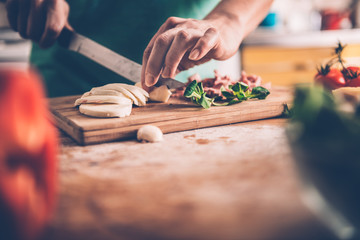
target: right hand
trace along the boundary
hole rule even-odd
[[[68,25],[69,5],[65,0],[6,0],[6,7],[8,15],[8,19],[11,27],[20,34],[20,36],[26,39],[30,39],[33,41],[38,43],[40,47],[47,48],[53,45],[60,34],[64,26]]]

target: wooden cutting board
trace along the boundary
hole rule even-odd
[[[150,103],[143,107],[134,107],[130,116],[123,118],[95,118],[86,116],[79,113],[78,109],[72,105],[79,96],[71,96],[55,98],[50,99],[50,108],[58,127],[70,135],[78,144],[83,145],[93,144],[125,139],[135,138],[137,130],[143,125],[150,124],[157,126],[165,133],[175,132],[207,127],[223,125],[242,122],[269,118],[279,116],[284,112],[284,105],[288,105],[292,100],[292,89],[285,87],[273,87],[270,94],[266,100],[250,100],[242,103],[229,106],[213,107],[209,109],[203,109],[188,101],[179,99],[171,98],[168,103]]]

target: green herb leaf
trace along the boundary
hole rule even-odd
[[[235,94],[237,98],[237,99],[242,101],[247,100],[247,97],[246,97],[244,92],[236,92]]]
[[[223,91],[221,92],[224,97],[228,100],[231,100],[235,98],[236,96],[232,93],[225,91]]]
[[[196,80],[193,81],[189,84],[185,90],[184,95],[185,97],[190,98],[194,96],[194,93],[196,93],[196,89],[198,85]]]
[[[204,92],[205,94],[202,82],[199,82],[198,85],[199,90],[199,94],[202,95]]]
[[[246,92],[249,88],[250,87],[246,84],[242,82],[240,82],[240,87],[241,91]]]
[[[241,88],[239,81],[238,83],[234,84],[236,85],[233,85],[231,89],[234,93],[239,92],[240,92]]]
[[[216,106],[225,106],[229,105],[229,102],[218,102],[215,100],[214,102],[213,100],[213,105]]]
[[[201,97],[199,101],[199,103],[202,107],[206,109],[210,108],[213,102],[213,99],[206,97],[206,96],[205,92]]]
[[[259,86],[254,88],[253,88],[251,93],[249,97],[249,98],[254,99],[254,98],[261,99],[266,99],[266,97],[270,94],[269,90],[266,89],[266,88]]]
[[[245,101],[250,98],[265,99],[270,93],[266,88],[260,87],[256,87],[251,91],[249,90],[249,86],[242,82],[238,82],[234,85],[229,85],[229,92],[222,86],[220,90],[222,95],[223,96],[217,96],[213,98],[207,97],[202,82],[197,83],[194,79],[187,87],[184,93],[184,97],[191,98],[192,102],[196,104],[201,106],[206,109],[210,108],[212,105],[219,106],[223,106],[230,105],[238,103]],[[223,101],[223,97],[226,99]]]
[[[231,105],[243,102],[243,100],[234,99],[230,101],[229,100],[228,105]]]

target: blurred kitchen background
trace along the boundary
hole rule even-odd
[[[348,45],[344,54],[349,64],[360,64],[360,4],[358,0],[275,0],[269,13],[262,23],[260,27],[244,40],[240,53],[235,58],[241,58],[234,62],[238,66],[238,72],[242,69],[250,73],[261,75],[265,82],[270,82],[274,85],[291,85],[295,83],[311,81],[316,71],[316,67],[328,59],[338,41]],[[4,4],[0,3],[0,67],[8,64],[26,66],[31,46],[30,42],[22,39],[15,33],[9,29],[5,11]],[[226,72],[228,68],[234,68],[234,64],[223,64],[224,68],[220,72]]]

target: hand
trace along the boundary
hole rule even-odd
[[[200,64],[204,63],[212,59],[220,60],[224,60],[235,54],[241,42],[240,38],[223,31],[227,28],[224,25],[221,30],[221,21],[185,19],[174,17],[170,17],[160,28],[149,43],[143,55],[142,78],[142,84],[144,88],[148,89],[156,83],[160,75],[165,78],[172,78],[179,72]],[[235,35],[237,32],[233,30]]]
[[[69,11],[69,4],[64,0],[6,0],[6,7],[8,15],[8,19],[11,27],[20,34],[21,37],[35,41],[43,48],[47,48],[54,44],[67,22]]]

